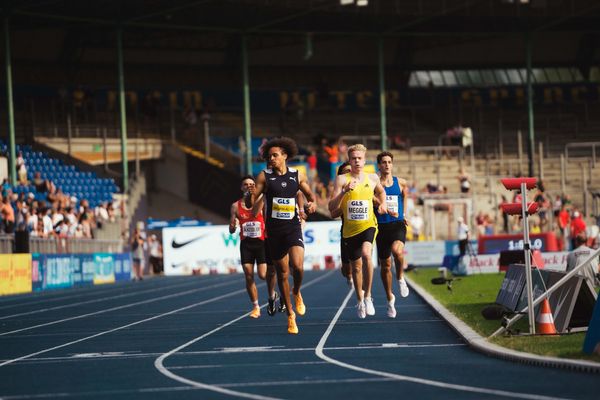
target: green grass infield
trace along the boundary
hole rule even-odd
[[[427,291],[450,311],[481,335],[487,337],[500,327],[500,320],[485,320],[481,313],[483,308],[494,303],[504,277],[504,273],[471,275],[457,278],[451,283],[451,290],[445,285],[433,285],[430,279],[441,276],[437,268],[419,268],[408,272],[407,276]],[[582,352],[585,332],[562,334],[557,336],[531,335],[522,335],[517,332],[528,333],[527,318],[524,317],[510,329],[515,333],[500,335],[489,340],[495,344],[516,350],[536,354],[563,358],[582,359],[600,362],[600,356],[586,354]]]

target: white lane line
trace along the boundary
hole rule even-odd
[[[235,367],[235,368],[246,367],[253,367],[276,366],[288,366],[307,365],[311,365],[328,364],[324,361],[308,361],[306,362],[284,362],[274,363],[270,362],[262,363],[253,363],[219,364],[188,365],[182,366],[170,366],[169,369],[172,370],[200,369],[226,368],[230,368]]]
[[[353,291],[349,291],[334,317],[319,342],[315,350],[315,354],[321,359],[341,367],[371,375],[379,376],[396,380],[409,382],[446,389],[490,395],[536,400],[556,400],[561,398],[534,394],[515,392],[462,385],[403,375],[361,367],[334,359],[324,354],[324,346],[342,312],[343,312],[348,302],[353,295]]]
[[[124,282],[106,286],[106,285],[99,286],[83,287],[64,289],[60,291],[51,291],[36,292],[24,295],[20,298],[10,299],[15,301],[32,300],[32,301],[19,302],[18,304],[7,304],[0,306],[0,310],[24,306],[34,305],[40,303],[48,304],[48,303],[60,301],[79,297],[82,298],[97,295],[104,295],[111,292],[121,290],[127,290],[138,285],[130,282]],[[155,287],[156,282],[152,281],[148,282],[149,286]]]
[[[82,338],[46,349],[40,351],[16,358],[4,361],[5,362],[0,363],[0,367],[4,366],[42,354],[78,343],[121,330],[166,316],[195,307],[207,304],[229,297],[245,292],[246,292],[245,288],[223,295],[219,296],[183,307],[148,318],[115,328]],[[245,317],[248,313],[244,315]]]
[[[163,393],[199,390],[199,388],[188,386],[175,386],[173,387],[163,387],[136,389],[113,390],[107,391],[83,392],[67,392],[47,393],[35,394],[11,395],[0,397],[0,400],[17,400],[54,398],[71,397],[79,398],[89,396],[103,396],[144,393]],[[281,384],[294,385],[303,385],[316,383],[319,384],[335,384],[390,381],[392,379],[384,378],[355,378],[353,379],[325,380],[309,381],[283,381],[261,382],[243,384],[225,384],[222,386],[249,386],[280,386]]]
[[[80,353],[74,354],[67,356],[30,358],[22,364],[42,364],[53,363],[76,362],[93,360],[95,362],[99,360],[131,359],[157,357],[163,354],[159,352],[145,353],[138,352],[134,353],[110,354],[110,352],[86,354],[94,354],[94,357],[82,357]],[[466,346],[466,344],[456,343],[449,343],[447,344],[417,344],[402,346],[395,346],[396,349],[427,348],[450,347],[459,347]],[[375,346],[329,347],[323,349],[326,351],[332,350],[341,351],[350,351],[355,352],[358,350],[371,350],[384,349],[387,347],[380,345]],[[315,348],[275,348],[267,350],[254,350],[253,353],[293,352],[314,352]],[[209,350],[205,351],[181,352],[176,353],[178,357],[204,355],[222,355],[228,353],[221,350]],[[0,362],[6,361],[0,358]]]
[[[197,282],[192,283],[190,282],[185,282],[187,283],[147,289],[128,293],[115,296],[106,297],[74,303],[70,303],[66,305],[51,307],[47,308],[39,309],[32,311],[3,316],[0,317],[0,321],[1,320],[12,318],[20,316],[36,314],[44,312],[80,306],[81,305],[90,304],[122,298],[130,297],[135,296],[141,294],[160,291],[178,288],[184,286],[182,287],[197,285]]]
[[[53,321],[11,331],[0,333],[0,337],[16,333],[30,330],[38,328],[57,324],[69,321],[85,318],[91,316],[103,314],[109,312],[132,307],[143,304],[146,304],[170,298],[177,297],[196,292],[203,291],[214,288],[238,283],[234,281],[230,281],[209,286],[185,291],[150,299],[124,305],[101,310]]]
[[[236,391],[215,385],[207,384],[182,377],[172,372],[166,367],[164,366],[164,362],[167,358],[185,348],[233,324],[246,317],[249,313],[246,313],[212,330],[181,345],[158,357],[154,362],[155,368],[164,375],[174,380],[194,387],[228,395],[245,398],[260,400],[272,400],[277,399],[272,397],[258,395]],[[333,272],[333,270],[303,285],[303,288],[309,287],[327,277]]]

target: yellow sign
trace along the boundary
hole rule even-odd
[[[21,293],[27,293],[32,291],[32,261],[31,254],[0,254],[0,295],[7,295]]]

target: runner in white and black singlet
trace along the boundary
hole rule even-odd
[[[296,312],[301,316],[305,314],[306,308],[300,290],[303,276],[304,248],[303,238],[296,200],[298,190],[303,192],[307,200],[305,208],[308,213],[313,213],[316,208],[313,195],[305,175],[297,170],[287,166],[287,161],[295,156],[298,151],[296,143],[290,138],[277,138],[269,141],[262,146],[262,156],[268,163],[269,168],[258,174],[256,181],[256,190],[252,197],[254,203],[263,192],[265,196],[266,210],[265,221],[269,239],[268,243],[270,254],[276,268],[280,292],[286,306],[288,315],[288,334],[298,334],[296,316],[291,306],[290,291],[288,277],[291,268],[294,283],[293,290]]]

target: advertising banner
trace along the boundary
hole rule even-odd
[[[444,256],[446,253],[446,245],[444,241],[440,241],[416,242],[410,241],[405,243],[406,262],[407,260],[408,265],[421,266],[441,266],[443,262]]]
[[[74,286],[85,286],[94,284],[95,266],[94,258],[92,254],[72,254],[71,257],[71,263],[73,278],[73,282]]]
[[[130,281],[131,277],[132,268],[131,255],[130,253],[113,253],[114,262],[115,280],[118,281]]]
[[[230,235],[226,224],[216,226],[173,228],[164,228],[163,233],[163,247],[165,275],[188,275],[194,273],[200,274],[229,273],[242,272],[240,261],[240,246],[239,232]],[[305,224],[303,231],[305,250],[304,266],[305,270],[334,268],[340,264],[340,250],[339,246],[341,225],[339,221],[327,221],[325,222],[309,222]]]
[[[32,269],[31,267],[32,273],[31,272],[32,280],[32,291],[38,291],[43,290],[44,276],[44,271],[43,264],[42,255],[38,253],[34,253],[30,256],[32,256]]]
[[[93,283],[96,285],[100,284],[113,283],[115,282],[115,265],[113,255],[108,253],[94,253],[93,256],[95,269],[94,270],[94,274]]]
[[[0,254],[0,295],[7,295],[21,293],[27,293],[32,291],[32,268],[31,270],[32,260],[30,254]]]
[[[49,254],[40,255],[40,260],[42,264],[42,268],[44,269],[42,289],[56,289],[72,287],[74,283],[71,262],[71,255]]]

